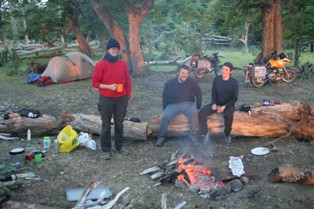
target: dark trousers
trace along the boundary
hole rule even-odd
[[[124,129],[123,122],[124,120],[126,115],[128,103],[128,97],[126,96],[121,97],[117,98],[112,98],[108,97],[100,96],[98,107],[99,112],[100,112],[102,123],[100,136],[101,144],[101,148],[103,152],[110,152],[111,148],[111,120],[113,115],[114,123],[114,129],[115,149],[120,150],[124,143],[123,132],[123,127]]]
[[[211,104],[209,104],[205,106],[199,111],[199,118],[200,126],[200,130],[202,134],[206,134],[208,131],[207,121],[207,117],[212,114],[218,112],[213,110],[212,110],[211,106],[213,105]],[[224,115],[224,124],[225,128],[224,129],[225,136],[230,136],[231,130],[232,130],[233,116],[235,109],[235,107],[234,106],[230,106],[226,108],[223,113]]]

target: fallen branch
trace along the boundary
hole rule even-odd
[[[101,183],[99,182],[90,182],[88,186],[83,192],[81,195],[80,199],[79,199],[74,208],[80,208],[80,206],[81,206],[85,203],[87,196]]]
[[[295,101],[290,103],[284,103],[279,105],[267,106],[261,106],[253,107],[250,114],[240,111],[235,111],[231,135],[236,136],[261,137],[284,137],[290,135],[301,138],[309,140],[314,140],[314,122],[313,107],[312,109],[307,101]],[[167,137],[173,137],[186,136],[189,131],[189,123],[186,117],[182,114],[180,114],[171,121],[168,128]],[[213,134],[223,134],[224,126],[223,114],[214,114],[209,116],[207,121],[208,130]],[[148,128],[150,129],[152,134],[150,137],[157,137],[159,132],[159,116],[153,116]]]
[[[100,208],[102,209],[111,209],[113,207],[120,197],[120,196],[130,189],[131,188],[127,187],[126,188],[119,192],[114,199],[109,202],[105,205]]]
[[[40,134],[53,133],[58,131],[59,129],[59,122],[52,116],[44,114],[40,117],[36,118],[24,117],[21,116],[17,113],[11,113],[13,114],[9,114],[9,119],[0,119],[0,132],[3,132],[13,134],[26,134],[26,133],[29,128],[34,134]]]
[[[62,126],[71,125],[75,130],[94,133],[100,135],[101,129],[101,124],[102,122],[100,116],[83,114],[82,113],[72,114],[65,112],[61,115],[62,121]],[[146,122],[134,122],[125,120],[123,124],[124,126],[124,137],[128,139],[143,140],[147,140],[147,135],[149,135],[150,134],[148,128],[148,126]],[[111,133],[113,137],[114,135],[114,126],[111,127]]]

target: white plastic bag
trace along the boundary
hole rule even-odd
[[[93,150],[96,150],[96,142],[92,139],[90,138],[89,134],[84,132],[80,132],[78,139],[79,146],[82,146],[87,147]]]
[[[240,177],[241,176],[244,174],[245,174],[243,162],[242,164],[242,160],[243,156],[238,157],[230,156],[229,159],[230,159],[229,162],[229,167],[231,170],[233,175]]]

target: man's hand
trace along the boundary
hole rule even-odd
[[[219,107],[218,106],[217,112],[219,113],[223,113],[226,107],[224,104],[223,106]]]
[[[217,105],[215,104],[213,104],[211,108],[212,108],[212,110],[216,111],[217,109]]]

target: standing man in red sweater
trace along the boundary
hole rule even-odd
[[[111,121],[112,115],[114,120],[114,133],[115,147],[118,152],[123,155],[128,155],[129,151],[124,147],[123,128],[123,122],[125,118],[127,110],[128,102],[131,96],[132,85],[131,84],[131,80],[127,65],[125,61],[119,59],[120,49],[120,43],[115,39],[113,38],[108,41],[104,58],[95,65],[94,73],[92,77],[92,87],[99,89],[99,100],[98,109],[100,113],[102,122],[100,137],[101,143],[101,148],[104,153],[103,158],[108,161],[111,157]]]

